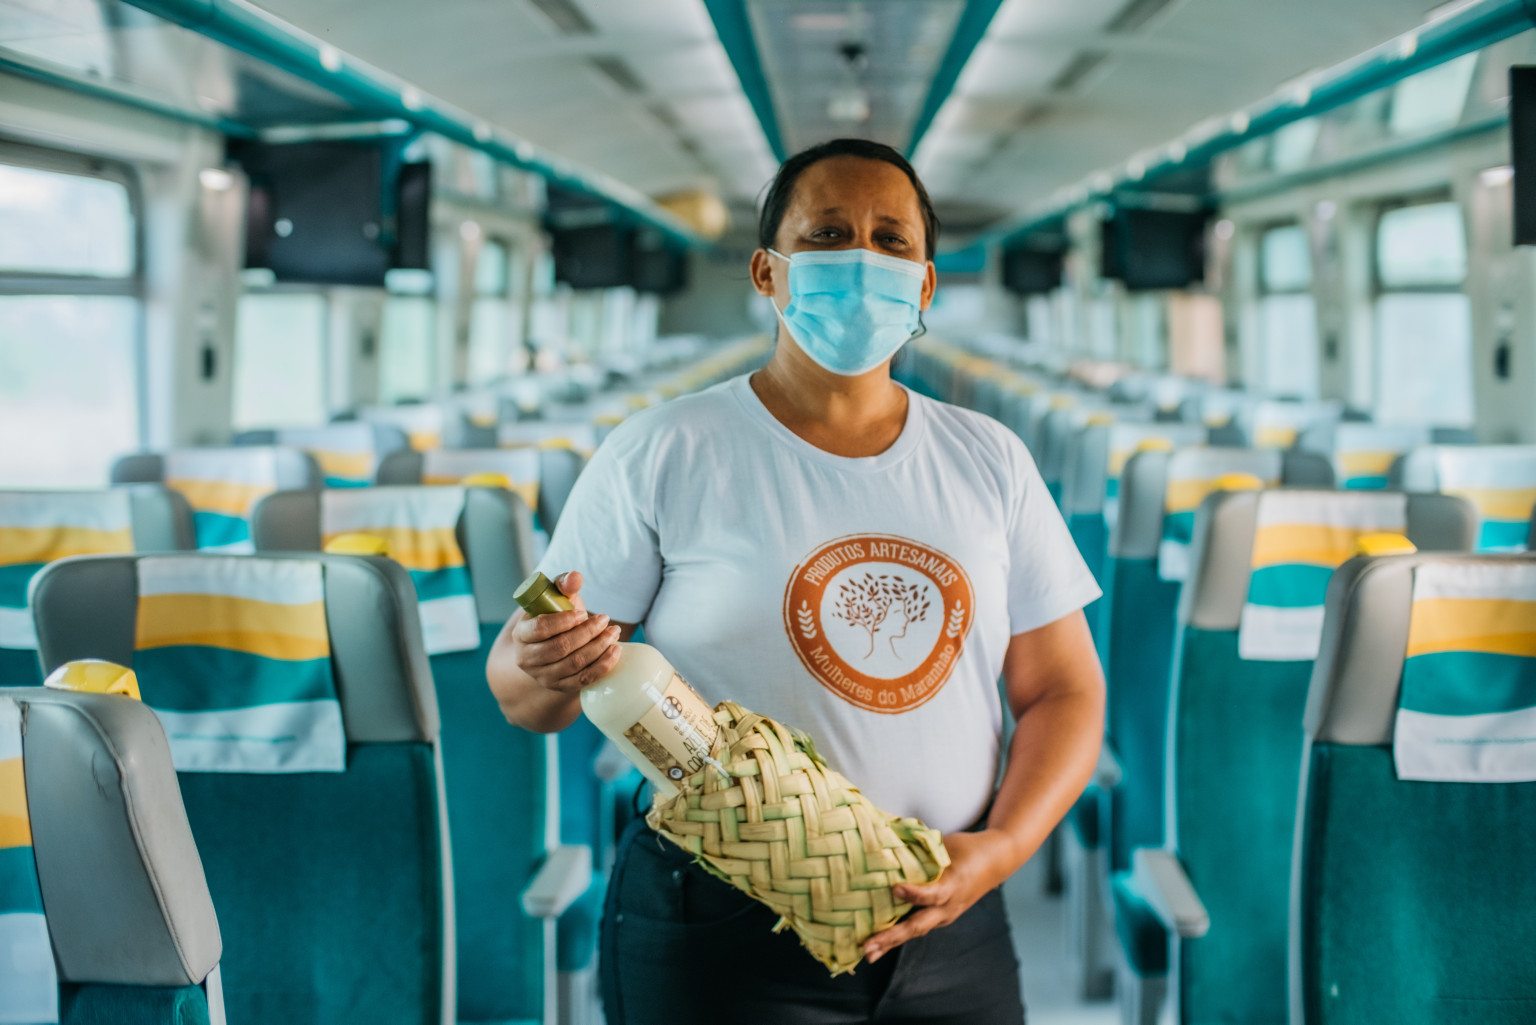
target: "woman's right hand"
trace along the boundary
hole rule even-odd
[[[557,577],[554,585],[576,606],[575,610],[529,617],[520,610],[510,632],[513,660],[519,669],[547,691],[573,696],[603,677],[616,665],[619,655],[620,625],[612,624],[606,615],[589,616],[579,595],[583,580],[579,572],[571,571]]]

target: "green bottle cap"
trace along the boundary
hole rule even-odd
[[[574,606],[542,572],[535,572],[519,585],[513,596],[516,601],[530,617],[572,610]]]

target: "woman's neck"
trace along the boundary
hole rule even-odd
[[[771,414],[802,440],[832,454],[850,458],[871,457],[886,451],[901,436],[908,410],[908,393],[889,378],[889,364],[855,378],[830,373],[806,357],[794,342],[781,336],[770,362],[750,377],[751,388]]]

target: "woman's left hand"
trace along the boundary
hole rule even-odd
[[[892,888],[894,897],[918,906],[916,910],[894,925],[870,937],[862,948],[870,964],[901,944],[953,922],[983,896],[1006,880],[1022,863],[1015,839],[1002,830],[987,829],[978,832],[953,834],[943,837],[952,862],[936,881],[925,884],[900,884]]]

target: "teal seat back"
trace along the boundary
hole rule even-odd
[[[1121,476],[1130,457],[1141,445],[1183,446],[1202,443],[1206,432],[1202,426],[1176,423],[1089,423],[1073,431],[1068,441],[1065,457],[1061,510],[1079,550],[1103,591],[1109,588],[1105,571],[1109,538],[1119,518]],[[1108,597],[1097,600],[1084,609],[1102,661],[1108,649],[1106,632]]]
[[[1340,569],[1330,587],[1322,648],[1312,678],[1305,725],[1307,739],[1291,918],[1292,1019],[1321,1024],[1352,1022],[1514,1023],[1536,1017],[1536,879],[1528,869],[1536,855],[1536,770],[1529,744],[1487,744],[1510,718],[1520,735],[1536,707],[1536,556],[1457,556],[1420,554],[1356,559]],[[1460,736],[1447,757],[1414,741],[1425,727],[1402,716],[1431,705],[1422,672],[1443,701],[1454,698],[1439,724]],[[1434,584],[1455,580],[1461,599],[1434,599]],[[1470,615],[1455,612],[1460,600],[1478,602]]]
[[[1175,452],[1144,451],[1131,454],[1120,477],[1118,513],[1105,564],[1100,639],[1108,687],[1106,734],[1119,760],[1123,776],[1105,807],[1111,871],[1128,870],[1133,849],[1163,843],[1167,718],[1181,579],[1165,579],[1159,567],[1159,551],[1168,526],[1168,483],[1172,466],[1175,479],[1211,477],[1244,468],[1262,478],[1276,475],[1288,484],[1328,484],[1332,480],[1327,461],[1315,455],[1220,449],[1180,449]]]
[[[153,712],[132,698],[28,688],[0,689],[0,805],[19,831],[0,834],[0,1021],[56,1021],[66,1025],[202,1025],[224,1020],[218,971],[222,946],[218,921],[182,803],[165,736]]]
[[[42,679],[27,590],[33,577],[48,561],[72,555],[124,552],[184,550],[194,547],[192,511],[183,496],[156,484],[99,491],[0,491],[0,686],[36,686]]]
[[[221,971],[230,1021],[279,1021],[312,1025],[349,1021],[422,1025],[451,1016],[453,937],[448,930],[451,875],[447,861],[437,710],[410,578],[397,564],[383,559],[322,555],[263,555],[262,561],[319,567],[331,674],[344,732],[343,771],[178,773],[187,814],[226,939]],[[40,646],[46,668],[77,658],[103,658],[126,665],[135,661],[140,578],[138,556],[105,556],[55,563],[39,575],[33,594]],[[139,682],[147,703],[164,687],[225,693],[256,684],[256,676],[202,680],[154,678],[141,669]],[[199,554],[156,557],[156,564],[202,562],[244,563],[248,558]]]
[[[454,530],[473,593],[477,633],[475,646],[429,654],[442,726],[442,759],[452,845],[457,945],[457,1015],[460,1023],[539,1019],[543,1016],[545,944],[542,925],[522,912],[521,896],[551,845],[550,812],[561,803],[551,775],[555,738],[531,733],[508,724],[486,682],[486,665],[492,645],[516,605],[512,591],[531,570],[532,516],[517,494],[495,487],[462,488],[463,503]],[[262,501],[253,514],[253,535],[260,550],[317,550],[322,542],[324,492],[281,492]],[[382,485],[358,496],[382,499],[376,519],[360,527],[384,533],[412,527],[389,517],[398,508],[388,499],[447,489]],[[380,468],[384,474],[401,474],[413,460],[419,475],[422,453],[402,452],[387,458]]]
[[[1393,485],[1393,471],[1400,458],[1413,449],[1429,444],[1432,432],[1428,426],[1394,425],[1354,422],[1324,422],[1310,427],[1302,432],[1297,442],[1297,448],[1323,455],[1330,459],[1338,486],[1349,490],[1383,490]]]
[[[1410,491],[1438,492],[1466,497],[1477,507],[1481,517],[1477,546],[1478,551],[1511,552],[1524,550],[1530,538],[1532,517],[1536,515],[1536,445],[1431,445],[1408,452],[1398,468],[1403,489]]]
[[[123,456],[112,465],[112,484],[160,482],[183,496],[191,507],[196,549],[233,553],[251,552],[248,518],[251,507],[263,495],[284,488],[319,487],[321,470],[314,458],[297,448],[251,444],[228,447],[195,447]]]
[[[1288,893],[1306,697],[1318,642],[1281,658],[1244,632],[1269,621],[1265,609],[1280,608],[1292,630],[1298,617],[1322,606],[1330,571],[1310,563],[1344,562],[1353,543],[1347,534],[1291,524],[1345,523],[1357,526],[1393,519],[1424,550],[1464,550],[1471,545],[1474,517],[1467,503],[1442,496],[1387,496],[1360,492],[1284,489],[1277,491],[1218,492],[1207,497],[1198,511],[1191,571],[1181,591],[1170,711],[1166,835],[1210,915],[1211,929],[1201,938],[1180,941],[1176,958],[1179,1016],[1185,1022],[1279,1023],[1285,1020]],[[1269,600],[1295,583],[1283,605]],[[1292,518],[1262,519],[1277,508]]]

